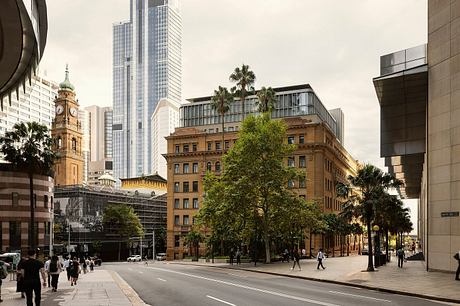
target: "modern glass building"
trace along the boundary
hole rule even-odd
[[[114,175],[115,179],[132,177],[152,173],[152,140],[151,117],[159,100],[163,97],[180,103],[181,98],[181,38],[182,26],[178,0],[131,0],[131,6],[130,21],[114,24],[113,29],[113,143]]]

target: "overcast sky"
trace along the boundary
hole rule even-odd
[[[328,109],[339,107],[343,109],[346,121],[345,146],[352,155],[361,161],[383,166],[379,153],[379,106],[371,79],[379,75],[379,56],[427,42],[427,0],[333,1],[281,0],[182,0],[183,37],[183,99],[208,95],[219,85],[229,86],[228,77],[234,68],[244,63],[250,65],[257,77],[256,88],[263,86],[273,87],[309,83]],[[70,64],[71,80],[76,87],[77,96],[82,106],[94,105],[107,106],[112,105],[112,23],[129,19],[129,0],[48,0],[48,39],[40,69],[47,72],[49,78],[58,82],[63,80],[66,62]]]

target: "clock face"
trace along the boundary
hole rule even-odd
[[[70,108],[69,112],[71,113],[69,114],[75,117],[77,116],[77,109],[72,107],[73,108]]]
[[[56,105],[56,114],[58,115],[62,114],[64,109],[62,105],[58,105],[57,107]]]

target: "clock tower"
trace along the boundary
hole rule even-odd
[[[65,79],[59,86],[58,95],[55,100],[55,117],[52,124],[51,135],[55,139],[54,150],[60,155],[55,165],[55,186],[72,185],[77,185],[82,184],[83,178],[83,169],[84,161],[82,149],[82,142],[83,134],[81,128],[81,124],[78,118],[78,110],[79,106],[78,102],[75,98],[75,89],[69,80],[69,73],[68,66],[66,66]]]

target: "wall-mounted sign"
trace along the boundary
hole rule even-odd
[[[457,211],[453,211],[455,212],[441,212],[441,217],[457,217],[459,216],[459,212]]]

